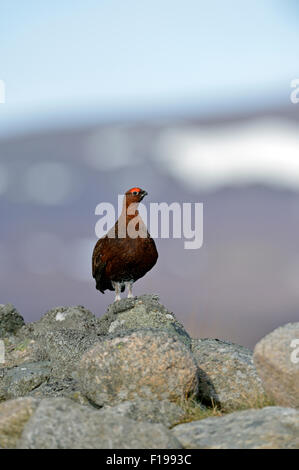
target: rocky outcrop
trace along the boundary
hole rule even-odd
[[[214,417],[176,426],[173,430],[173,434],[180,442],[184,448],[193,449],[293,449],[299,448],[299,411],[290,408],[274,407],[266,407],[259,410],[250,410],[235,412],[223,417]]]
[[[15,308],[12,304],[0,304],[0,338],[2,338],[15,334],[25,323],[23,318]]]
[[[64,379],[65,378],[74,378],[76,367],[85,352],[92,348],[92,346],[99,342],[99,338],[95,332],[73,330],[69,328],[62,328],[60,329],[47,331],[43,336],[43,340],[40,349],[43,349],[43,352],[45,359],[49,360],[51,365],[52,371],[51,373],[52,377]]]
[[[145,422],[139,422],[120,415],[115,416],[114,412],[93,410],[89,408],[75,403],[70,400],[62,398],[44,399],[39,405],[30,421],[25,426],[17,448],[24,449],[158,449],[173,449],[181,447],[179,442],[164,425]]]
[[[41,361],[50,360],[53,366],[53,370],[59,370],[59,376],[69,375],[67,371],[62,367],[63,358],[65,357],[65,363],[68,368],[74,358],[78,358],[83,351],[100,338],[99,319],[93,314],[82,306],[76,306],[74,307],[58,307],[50,310],[43,315],[40,320],[25,325],[21,316],[22,321],[18,320],[19,324],[19,328],[15,331],[15,337],[11,336],[5,339],[5,360],[4,367],[12,367],[27,362]],[[58,369],[54,358],[60,355]],[[14,306],[10,306],[9,311],[15,312]],[[0,308],[0,326],[1,324],[1,310]]]
[[[265,389],[275,402],[278,405],[294,407],[299,407],[299,323],[290,323],[273,331],[261,340],[256,346],[254,352],[254,360],[258,373],[262,380]]]
[[[109,407],[107,406],[103,408],[103,412],[109,411],[117,415],[126,417],[138,421],[144,421],[152,423],[159,423],[163,424],[167,427],[171,427],[178,422],[184,417],[184,410],[179,406],[166,400],[161,400],[153,399],[149,400],[140,398],[136,398],[135,400],[123,402],[117,405]]]
[[[87,396],[90,400],[100,406],[117,403],[136,398],[136,397],[166,399],[173,401],[181,400],[198,394],[198,372],[196,364],[189,348],[175,336],[156,329],[143,329],[141,330],[125,332],[116,336],[105,339],[84,354],[78,368],[78,378],[82,393]]]
[[[25,396],[34,389],[47,380],[50,376],[50,366],[48,362],[37,362],[35,363],[25,363],[16,367],[4,369],[1,370],[0,383],[0,401]]]
[[[27,398],[21,398],[0,403],[0,449],[11,449],[15,448],[25,425],[34,412],[38,405],[39,401],[35,399],[26,397]]]
[[[39,399],[48,398],[54,398],[61,397],[68,398],[80,404],[89,405],[91,406],[88,399],[81,392],[77,381],[73,379],[68,378],[58,379],[51,376],[48,380],[44,382],[39,386],[28,393],[28,396],[34,397]]]
[[[98,320],[92,312],[82,306],[75,306],[73,307],[58,307],[50,310],[43,315],[40,320],[30,324],[31,327],[35,336],[42,336],[49,331],[54,331],[62,329],[68,329],[91,333],[92,332],[97,332]]]
[[[224,409],[231,410],[241,408],[248,408],[262,405],[265,401],[266,397],[261,380],[258,375],[253,360],[253,353],[246,348],[232,343],[215,339],[196,339],[192,341],[192,351],[198,365],[200,378],[199,385],[199,393],[201,400],[208,404],[212,402]]]
[[[152,295],[145,295],[131,299],[123,299],[110,305],[107,310],[106,314],[99,319],[98,330],[103,335],[120,333],[126,331],[148,328],[162,330],[164,330],[170,334],[177,336],[181,341],[190,346],[191,342],[191,338],[182,325],[176,318],[174,314],[166,309],[159,301],[158,296]]]
[[[299,324],[286,325],[267,336],[256,346],[254,354],[242,346],[215,339],[192,339],[172,313],[159,303],[157,296],[146,295],[132,299],[124,299],[110,306],[105,315],[98,319],[84,307],[61,307],[50,310],[37,322],[26,324],[12,305],[0,307],[0,330],[5,351],[5,361],[0,367],[0,448],[47,449],[66,448],[123,449],[144,448],[149,449],[198,448],[297,448],[299,431],[298,391],[298,356],[294,340],[299,339]],[[286,407],[268,406],[271,400]]]
[[[22,327],[16,334],[15,336],[11,336],[3,339],[5,351],[4,362],[0,363],[0,367],[5,368],[10,367],[14,367],[22,364],[25,362],[35,362],[40,360],[39,348],[36,347],[36,341],[32,337],[22,338],[19,337],[19,332],[26,327]]]

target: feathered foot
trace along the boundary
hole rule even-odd
[[[133,282],[134,281],[128,281],[130,282],[126,282],[125,285],[128,291],[127,299],[128,298],[132,298],[134,297],[132,292]]]
[[[120,291],[120,283],[116,282],[112,282],[113,288],[114,286],[115,294],[115,298],[114,302],[119,301],[121,300]]]

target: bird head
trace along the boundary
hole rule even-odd
[[[138,203],[142,201],[142,200],[148,193],[144,190],[138,187],[133,187],[135,188],[132,188],[125,193],[126,198],[126,202],[127,206],[133,203]]]

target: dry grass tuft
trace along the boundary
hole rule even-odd
[[[203,407],[198,401],[194,400],[182,400],[176,403],[183,409],[184,415],[178,422],[173,425],[175,426],[181,424],[199,420],[211,417],[222,416],[223,414],[219,407],[213,404],[211,407]]]
[[[275,406],[275,403],[270,398],[265,396],[261,397],[260,395],[255,398],[249,400],[248,397],[244,397],[241,401],[233,406],[229,407],[220,407],[219,405],[212,403],[210,407],[205,407],[199,402],[194,399],[188,400],[182,400],[176,403],[184,410],[184,415],[178,422],[173,425],[173,427],[177,425],[200,420],[212,417],[220,417],[234,412],[246,410],[251,409],[259,409],[270,406]]]

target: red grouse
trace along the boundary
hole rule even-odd
[[[129,190],[125,194],[122,212],[118,220],[112,229],[96,243],[93,253],[92,260],[92,273],[96,283],[96,288],[103,293],[107,290],[115,291],[115,301],[120,300],[120,294],[127,286],[128,292],[128,298],[133,298],[132,287],[133,283],[145,275],[156,263],[158,258],[158,254],[154,240],[150,236],[138,212],[138,205],[147,194],[147,192],[137,187]]]

